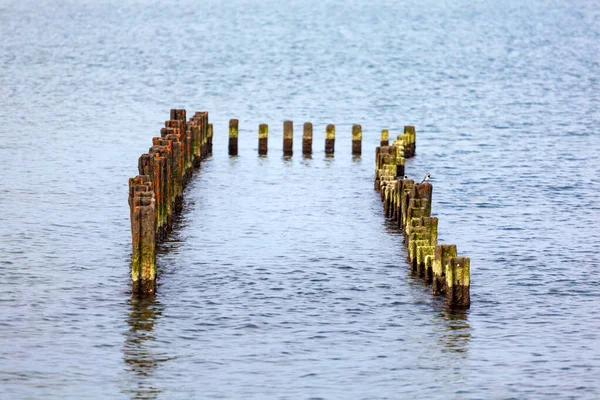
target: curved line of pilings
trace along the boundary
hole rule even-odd
[[[208,121],[208,112],[197,112],[186,122],[186,109],[171,109],[169,120],[165,122],[165,127],[160,130],[160,137],[154,137],[148,153],[141,155],[138,162],[139,175],[129,179],[129,199],[132,241],[131,277],[133,293],[137,295],[152,294],[156,291],[156,244],[165,240],[171,229],[174,214],[181,210],[183,191],[194,169],[200,166],[202,160],[212,152],[212,125]]]
[[[404,235],[404,239],[408,252],[408,261],[412,271],[432,285],[433,295],[445,295],[449,306],[465,308],[470,307],[470,258],[458,256],[456,244],[438,244],[438,217],[431,217],[432,193],[432,184],[428,182],[417,183],[412,179],[405,179],[405,159],[416,155],[416,134],[413,126],[405,126],[403,133],[390,145],[388,129],[382,131],[380,146],[376,148],[375,190],[380,192],[385,216],[395,222]]]
[[[239,122],[237,118],[229,120],[229,155],[233,156],[238,155]],[[287,120],[283,124],[283,155],[288,156],[293,155],[293,121]],[[313,125],[309,122],[305,122],[303,126],[302,147],[303,156],[312,154],[313,142]],[[268,154],[269,125],[263,123],[258,126],[258,154],[263,156]],[[333,155],[335,151],[336,127],[332,124],[328,124],[325,129],[325,153],[328,155]],[[360,155],[362,152],[362,126],[355,123],[352,127],[352,155]]]

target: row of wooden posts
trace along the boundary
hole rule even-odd
[[[470,307],[470,259],[466,257],[458,257],[456,244],[438,244],[438,217],[431,217],[432,193],[432,184],[428,182],[417,183],[412,179],[405,178],[405,159],[415,156],[415,128],[407,125],[402,133],[390,146],[387,129],[382,132],[380,147],[376,147],[375,189],[380,192],[384,207],[385,216],[394,221],[403,232],[408,251],[408,261],[412,270],[432,286],[434,295],[445,295],[450,306]]]
[[[289,156],[293,155],[293,121],[286,120],[283,124],[283,154]],[[238,155],[239,122],[237,118],[229,120],[229,155]],[[302,151],[304,155],[312,154],[313,132],[313,125],[309,122],[305,122],[303,126],[302,147]],[[267,155],[268,151],[268,140],[269,128],[267,124],[260,124],[258,128],[258,155]],[[362,151],[362,126],[355,123],[352,127],[352,155],[360,155]],[[334,154],[335,150],[335,141],[336,129],[334,124],[328,124],[325,130],[325,154]]]
[[[140,156],[138,163],[139,176],[129,179],[129,199],[132,239],[132,251],[131,272],[133,292],[137,294],[155,293],[156,285],[156,244],[164,240],[171,230],[174,213],[181,209],[183,190],[194,169],[200,166],[201,160],[212,152],[212,125],[208,121],[208,112],[197,112],[186,122],[186,109],[172,109],[170,115],[170,119],[165,122],[165,127],[160,130],[160,137],[152,138],[152,146],[147,153]]]

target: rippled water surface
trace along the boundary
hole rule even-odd
[[[235,398],[239,399],[548,398],[600,398],[600,3],[583,0],[475,2],[442,0],[379,1],[179,1],[4,0],[0,2],[0,252],[0,398]],[[214,152],[186,188],[184,209],[170,238],[159,252],[159,294],[143,302],[131,298],[129,276],[130,238],[126,180],[137,173],[137,157],[147,150],[171,108],[208,111],[215,128]],[[440,219],[440,241],[457,244],[460,253],[472,259],[472,307],[467,313],[450,312],[422,281],[410,277],[400,234],[382,217],[381,203],[372,189],[374,153],[382,127],[398,132],[405,123],[417,126],[417,156],[406,163],[410,177],[434,176],[434,212]],[[290,160],[281,157],[282,121],[295,120],[295,154]],[[300,156],[302,122],[314,122],[316,151],[311,159]],[[227,121],[240,118],[240,156],[227,157]],[[270,123],[270,153],[265,159],[256,156],[258,123]],[[363,157],[351,157],[350,132],[353,122],[364,128]],[[334,122],[338,133],[335,158],[324,157],[324,128]]]

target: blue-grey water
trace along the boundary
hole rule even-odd
[[[0,0],[0,399],[73,398],[390,399],[407,398],[600,399],[600,3],[593,0],[508,0],[494,3],[456,0],[361,1],[281,1],[47,0]],[[158,256],[159,291],[155,298],[141,302],[131,298],[129,275],[130,238],[126,179],[137,174],[137,157],[149,148],[172,107],[209,111],[215,130],[214,155],[204,162],[185,192],[184,211]],[[397,133],[408,123],[417,127],[417,156],[406,163],[409,177],[432,173],[441,242],[457,244],[460,254],[471,257],[472,307],[466,313],[449,312],[429,288],[409,274],[401,235],[382,216],[381,204],[373,188],[374,151],[382,127]],[[295,120],[295,154],[289,161],[281,158],[282,121]],[[227,125],[229,118],[240,118],[240,157],[227,156]],[[301,157],[300,134],[304,121],[314,122],[314,154],[311,160]],[[270,124],[270,153],[265,159],[256,156],[258,123]],[[351,157],[350,133],[353,122],[364,126],[363,157]],[[324,128],[335,122],[338,134],[334,159],[323,156]]]

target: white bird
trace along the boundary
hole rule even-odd
[[[424,183],[429,181],[431,177],[429,173],[427,173],[421,183]]]

